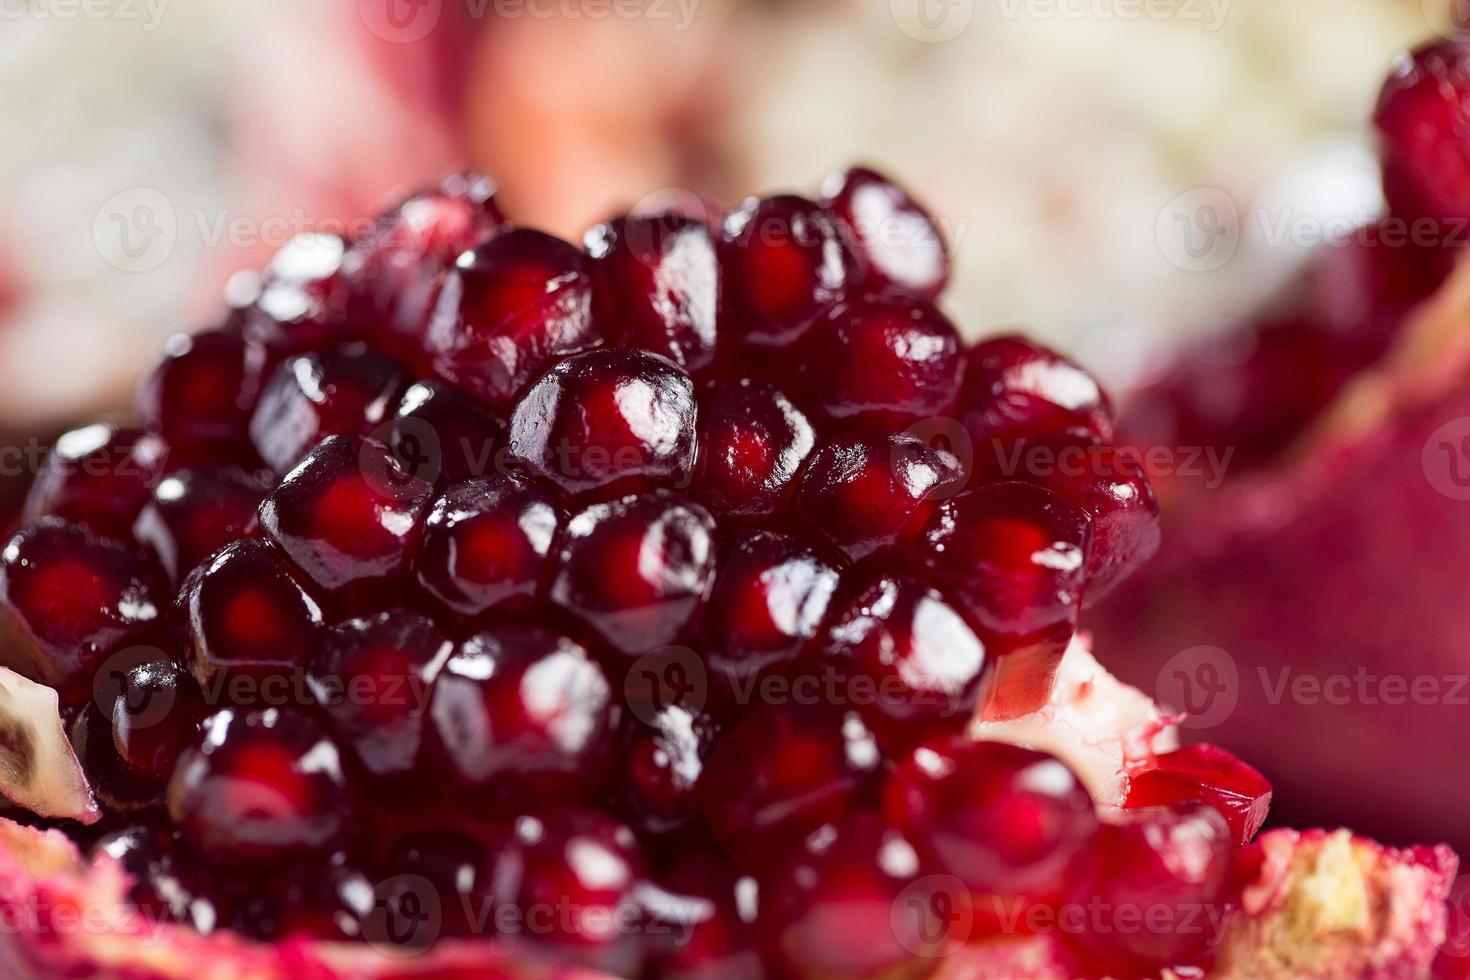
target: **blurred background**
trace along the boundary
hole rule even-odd
[[[813,188],[827,170],[858,160],[892,171],[937,213],[958,253],[949,311],[971,335],[1019,324],[1073,352],[1119,387],[1133,384],[1169,343],[1236,317],[1287,274],[1296,250],[1270,239],[1272,202],[1361,223],[1378,207],[1366,117],[1394,53],[1432,34],[1439,0],[556,0],[0,0],[0,131],[8,136],[0,161],[0,429],[11,438],[50,435],[78,417],[122,407],[165,335],[217,319],[231,272],[256,265],[297,231],[349,229],[395,193],[467,163],[497,176],[512,217],[572,238],[616,208],[676,187],[728,204],[751,192]],[[1204,216],[1210,249],[1193,248],[1186,235]]]

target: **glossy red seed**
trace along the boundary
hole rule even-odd
[[[919,531],[938,502],[963,487],[964,475],[959,459],[946,451],[933,447],[915,436],[902,433],[890,435],[848,434],[833,439],[813,456],[802,477],[793,503],[796,518],[854,559],[860,559],[900,543]]]
[[[911,744],[932,733],[962,729],[973,714],[988,656],[982,640],[941,593],[911,578],[883,575],[872,580],[834,610],[824,630],[820,651],[824,663],[845,679],[845,686],[888,751]]]
[[[395,845],[386,865],[386,876],[376,890],[379,900],[386,903],[391,912],[384,923],[384,931],[396,946],[410,945],[415,934],[407,933],[409,942],[404,941],[404,927],[423,931],[425,940],[490,934],[496,925],[479,903],[484,888],[480,880],[487,848],[483,842],[457,833],[425,832],[409,836]],[[436,907],[439,914],[437,918],[427,918]]]
[[[265,484],[254,474],[231,467],[215,469],[186,469],[175,472],[161,481],[134,523],[133,537],[155,555],[170,581],[177,584],[204,559],[226,545],[244,536],[254,521],[258,506],[265,493]]]
[[[424,615],[399,609],[345,621],[324,631],[310,659],[306,679],[313,698],[324,714],[333,737],[371,777],[382,779],[402,778],[412,773],[418,760],[431,690],[453,647],[448,638]]]
[[[536,597],[550,567],[549,555],[564,515],[549,495],[526,478],[495,476],[454,485],[434,501],[413,567],[420,587],[454,613],[471,619],[507,603],[522,603]]]
[[[928,741],[902,756],[884,791],[884,812],[891,823],[908,834],[937,873],[954,876],[971,892],[973,910],[987,921],[1003,915],[1014,899],[1047,904],[1061,899],[1091,847],[1097,827],[1092,798],[1073,772],[1061,761],[1045,753],[1003,743],[976,741],[966,735],[951,735]]]
[[[754,531],[740,535],[725,546],[696,645],[711,677],[739,704],[748,704],[753,696],[752,683],[766,671],[794,663],[819,630],[838,585],[840,563],[795,538],[771,531]]]
[[[256,680],[291,675],[303,666],[314,649],[322,621],[320,608],[291,572],[283,556],[270,545],[257,540],[242,540],[226,547],[195,568],[182,585],[175,611],[175,632],[191,672],[208,691],[221,678],[241,677]]]
[[[592,279],[587,259],[570,244],[535,230],[521,228],[508,231],[464,254],[445,283],[428,332],[427,347],[437,375],[497,409],[508,408],[517,394],[559,357],[594,346],[600,339],[592,320]]]
[[[177,858],[174,834],[163,828],[147,824],[115,831],[98,840],[92,850],[93,860],[110,859],[133,879],[128,898],[155,922],[184,923],[206,936],[221,925],[229,910],[217,898],[206,895],[203,875]]]
[[[168,791],[168,812],[194,854],[211,865],[258,877],[293,862],[327,853],[338,844],[353,821],[337,749],[310,715],[271,709],[260,711],[223,710],[207,719],[202,745],[185,753],[173,774]]]
[[[813,833],[774,875],[762,900],[759,927],[782,976],[847,978],[920,975],[934,964],[927,961],[935,957],[924,941],[934,935],[921,927],[929,924],[926,909],[916,908],[913,899],[922,894],[920,861],[912,843],[871,812],[859,812],[835,826],[829,825]]]
[[[314,584],[333,596],[349,597],[382,590],[406,575],[410,557],[417,548],[433,494],[430,484],[402,471],[387,446],[361,437],[333,436],[317,447],[267,496],[260,509],[260,528]]]
[[[1252,839],[1267,816],[1272,795],[1271,784],[1257,771],[1224,749],[1208,744],[1195,744],[1158,756],[1151,767],[1131,775],[1125,806],[1131,809],[1168,805],[1194,800],[1206,803],[1215,808],[1229,823],[1236,841],[1244,845]]]
[[[509,460],[571,494],[595,492],[604,495],[659,485],[683,489],[689,486],[695,461],[696,439],[696,406],[693,385],[687,374],[662,356],[631,348],[608,348],[573,356],[556,365],[527,392],[511,414],[508,440]]]
[[[51,515],[86,525],[99,533],[126,540],[136,516],[161,477],[169,456],[169,448],[161,439],[138,430],[97,423],[62,435],[39,469],[26,501],[22,521],[29,523]]]
[[[903,188],[881,174],[862,166],[829,175],[822,184],[823,202],[842,224],[859,255],[865,260],[870,282],[900,288],[924,299],[936,299],[947,283],[950,271],[948,245],[934,217]]]
[[[364,435],[391,418],[408,379],[400,362],[357,344],[312,352],[290,359],[279,368],[264,389],[250,424],[252,443],[262,459],[280,475],[287,472],[324,439],[333,435]]]
[[[129,645],[143,635],[160,618],[161,591],[153,571],[124,546],[53,518],[25,528],[12,537],[0,554],[0,663],[34,680],[59,689],[63,702],[78,703],[90,697],[93,672],[107,656]]]
[[[205,712],[204,701],[196,682],[173,661],[151,660],[136,665],[122,675],[117,696],[111,707],[111,733],[117,757],[130,776],[160,789],[170,776],[180,755],[196,742]]]
[[[1450,40],[1441,40],[1399,57],[1380,95],[1373,120],[1379,133],[1387,196],[1395,214],[1407,217],[1424,217],[1463,221],[1470,218],[1470,105],[1470,45]]]
[[[634,827],[646,834],[665,834],[687,826],[696,813],[696,789],[705,760],[718,730],[710,717],[679,705],[671,705],[661,710],[646,724],[635,725],[626,760],[626,780],[620,788],[633,814]]]
[[[778,863],[787,849],[824,823],[840,820],[858,805],[880,763],[878,745],[856,712],[839,709],[822,699],[800,703],[789,697],[756,705],[720,738],[707,762],[698,790],[700,813],[722,847],[747,869]]]
[[[206,450],[225,451],[239,448],[244,442],[257,391],[254,379],[248,376],[247,345],[239,334],[219,329],[188,335],[177,335],[168,341],[163,358],[141,388],[138,398],[138,413],[146,429],[163,437],[170,444]]]
[[[912,550],[912,559],[923,575],[955,600],[980,633],[996,661],[982,697],[986,717],[1003,718],[1036,710],[1048,697],[1057,664],[1075,632],[1083,592],[1091,539],[1090,517],[1082,509],[1044,488],[1022,483],[996,483],[962,494],[941,504]]]
[[[813,202],[791,194],[762,199],[750,198],[726,217],[723,231],[726,285],[741,343],[758,350],[786,348],[800,337],[814,320],[842,299],[860,281],[864,270],[847,237],[829,212]]]
[[[812,325],[802,346],[801,394],[829,421],[843,425],[857,424],[886,428],[901,428],[915,421],[951,414],[959,394],[964,365],[962,347],[956,328],[940,311],[923,301],[893,293],[846,301]]]
[[[1155,975],[1164,968],[1190,964],[1204,958],[1221,937],[1218,924],[1227,887],[1233,849],[1231,829],[1218,812],[1205,804],[1185,804],[1175,807],[1131,811],[1099,829],[1089,874],[1082,878],[1068,901],[1088,911],[1085,929],[1065,932],[1064,937],[1090,955],[1102,969],[1128,975]]]
[[[685,857],[656,883],[640,888],[639,901],[643,910],[655,975],[670,980],[695,980],[706,977],[752,980],[765,975],[756,949],[754,923],[758,909],[758,884],[754,878],[739,875],[735,867],[713,853],[701,852]]]
[[[444,386],[431,382],[419,382],[406,391],[388,428],[386,440],[405,470],[429,483],[456,483],[476,477],[488,477],[509,468],[499,454],[504,442],[505,422],[474,401]]]
[[[593,505],[570,517],[558,552],[559,569],[551,584],[551,598],[595,629],[619,652],[633,658],[686,639],[695,613],[706,596],[715,571],[714,519],[701,506],[665,490]]]
[[[703,502],[717,515],[756,518],[771,516],[786,502],[799,471],[816,446],[815,432],[804,414],[778,388],[755,380],[716,383],[701,396],[698,423],[698,488]]]
[[[1018,336],[1001,336],[979,343],[967,353],[965,382],[960,404],[960,418],[981,456],[995,455],[1008,440],[1073,430],[1109,441],[1113,436],[1112,407],[1094,378],[1077,365],[1053,351]]]
[[[311,939],[341,942],[364,938],[364,923],[372,914],[377,896],[372,881],[361,871],[347,864],[310,863],[275,875],[268,883],[247,889],[236,899],[229,924],[231,929],[247,938],[267,942],[294,939]],[[372,936],[387,945],[392,942],[390,936]]]
[[[479,796],[491,795],[511,800],[585,799],[596,794],[609,775],[607,768],[618,714],[608,679],[583,646],[569,638],[539,627],[505,627],[474,634],[452,654],[434,688],[430,710],[432,764],[440,777]]]
[[[685,215],[671,212],[651,215],[624,216],[591,229],[584,238],[597,285],[599,315],[605,319],[611,341],[659,353],[692,374],[708,369],[715,361],[722,288],[722,279],[716,239],[707,223]]]
[[[349,244],[337,234],[305,233],[296,236],[279,250],[265,269],[259,294],[244,315],[243,334],[248,341],[268,348],[275,354],[317,348],[344,338],[348,330],[349,284],[344,266]]]

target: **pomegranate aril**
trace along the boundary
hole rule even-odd
[[[699,648],[712,680],[739,702],[749,698],[751,682],[768,670],[793,663],[817,633],[839,583],[839,563],[793,537],[769,531],[751,531],[727,544],[701,623]]]
[[[978,343],[966,356],[965,382],[960,401],[960,420],[972,438],[978,454],[999,453],[1001,446],[1013,439],[1071,431],[1111,440],[1114,431],[1111,406],[1093,376],[1059,354],[1019,336],[1001,336]]]
[[[180,755],[197,741],[201,723],[205,715],[205,703],[197,684],[180,666],[169,660],[150,660],[132,667],[121,676],[119,693],[111,706],[111,733],[117,757],[131,776],[160,789],[170,776]]]
[[[429,769],[436,779],[472,792],[471,796],[545,800],[584,799],[595,795],[606,779],[619,712],[607,677],[585,648],[570,638],[537,627],[505,626],[475,634],[457,648],[444,667],[434,687],[429,712]]]
[[[489,934],[496,925],[478,902],[484,890],[481,881],[487,848],[482,842],[460,834],[427,832],[410,836],[397,843],[387,862],[384,881],[379,884],[377,894],[389,906],[388,926],[414,921],[437,903],[439,919],[425,924],[425,930],[437,937],[460,937]]]
[[[161,590],[154,572],[126,546],[98,537],[86,528],[50,518],[17,532],[0,555],[0,663],[32,679],[58,689],[63,703],[79,703],[89,696],[94,671],[105,658],[142,636],[160,617]]]
[[[1208,956],[1210,945],[1220,939],[1218,924],[1229,881],[1233,845],[1231,828],[1215,809],[1199,803],[1130,811],[1099,828],[1088,869],[1068,900],[1087,911],[1086,928],[1062,934],[1095,962],[1095,971],[1128,976],[1156,976],[1161,969],[1193,964]]]
[[[128,536],[137,515],[161,477],[169,455],[169,448],[160,437],[136,429],[97,424],[77,429],[62,436],[39,469],[26,500],[22,521],[30,523],[51,515],[87,525],[99,533],[123,539]]]
[[[1016,898],[1033,903],[1052,903],[1062,899],[1088,853],[1098,826],[1091,797],[1073,772],[1062,761],[1044,753],[1004,743],[977,741],[966,735],[951,735],[920,744],[900,759],[884,790],[885,816],[913,840],[934,872],[953,876],[970,892],[974,911],[988,923],[1003,916]]]
[[[840,820],[855,808],[867,792],[881,759],[876,741],[857,714],[825,703],[797,703],[795,696],[780,703],[764,703],[751,709],[720,737],[708,759],[698,787],[700,813],[716,839],[744,868],[755,869],[781,860],[785,850],[824,823]]]
[[[342,599],[383,590],[405,575],[411,554],[417,548],[434,490],[430,484],[403,471],[387,446],[362,437],[332,436],[315,449],[281,481],[260,506],[260,528],[310,580],[327,593]]]
[[[413,772],[419,757],[430,693],[453,647],[431,620],[418,613],[394,609],[367,617],[349,620],[325,630],[308,665],[306,679],[313,697],[325,716],[333,737],[371,777],[382,779],[405,777]]]
[[[806,978],[852,978],[921,975],[938,962],[936,946],[944,941],[943,925],[922,900],[928,897],[918,882],[923,873],[915,846],[871,811],[859,811],[837,824],[818,828],[784,863],[763,894],[758,927],[779,975]]]
[[[473,618],[506,604],[523,604],[536,597],[550,567],[548,557],[563,517],[554,500],[534,483],[519,477],[497,476],[457,483],[434,501],[414,565],[419,586],[458,616]]]
[[[723,228],[725,277],[732,315],[740,326],[740,341],[756,351],[786,348],[801,337],[809,326],[860,282],[864,270],[846,235],[832,215],[812,201],[792,194],[761,199],[751,198],[727,216]]]
[[[387,441],[403,468],[410,473],[430,483],[457,483],[475,477],[491,476],[500,471],[502,461],[499,455],[504,442],[505,422],[470,399],[444,386],[431,382],[419,382],[406,391],[388,428]]]
[[[175,632],[189,668],[206,690],[212,689],[217,679],[237,677],[255,680],[292,675],[302,667],[313,650],[323,621],[320,607],[297,580],[278,551],[265,542],[247,539],[229,545],[195,568],[181,587],[175,610]]]
[[[591,229],[584,238],[597,286],[598,312],[608,326],[609,340],[661,354],[692,374],[709,368],[715,359],[722,281],[716,238],[707,224],[688,216],[670,212],[652,215],[624,216]]]
[[[519,228],[504,232],[461,256],[444,285],[427,334],[427,348],[437,375],[497,409],[507,409],[518,393],[558,358],[596,345],[600,339],[591,312],[593,288],[588,260],[578,249],[559,239],[531,229]]]
[[[231,467],[213,469],[186,469],[175,472],[160,482],[134,524],[133,538],[152,552],[170,581],[177,584],[204,559],[231,542],[245,536],[253,524],[259,504],[266,491],[265,483],[255,474]]]
[[[205,896],[202,875],[191,870],[174,852],[174,838],[167,829],[149,825],[138,825],[111,833],[99,840],[92,848],[93,859],[105,856],[113,860],[132,878],[128,899],[154,922],[184,923],[203,934],[209,934],[222,924],[228,911],[217,899]]]
[[[341,236],[318,233],[305,233],[296,236],[279,250],[265,269],[260,292],[244,316],[243,336],[250,342],[268,348],[273,355],[317,348],[344,337],[348,328],[349,286],[344,266],[349,244]]]
[[[261,890],[250,889],[237,900],[230,922],[232,929],[249,938],[266,942],[294,938],[305,938],[340,942],[359,939],[364,936],[363,921],[372,913],[376,895],[373,883],[360,871],[344,864],[334,867],[305,866],[275,877]]]
[[[771,516],[786,502],[797,476],[816,444],[815,432],[804,414],[778,389],[762,382],[743,380],[717,383],[700,397],[698,446],[699,464],[698,487],[702,501],[717,515],[760,519]]]
[[[972,717],[988,656],[983,641],[941,593],[911,578],[880,575],[837,607],[828,620],[820,648],[824,664],[832,669],[859,702],[867,722],[890,753],[934,733],[962,729]]]
[[[695,792],[705,759],[717,733],[717,726],[708,716],[677,704],[662,709],[646,724],[635,725],[627,753],[626,776],[621,789],[631,811],[636,828],[646,834],[666,834],[688,825],[695,815],[696,803]]]
[[[560,567],[551,585],[551,599],[592,627],[619,653],[634,658],[688,638],[694,616],[707,594],[716,569],[715,520],[701,506],[668,491],[657,491],[590,506],[570,518],[563,533],[558,559]]]
[[[865,262],[870,284],[896,287],[928,300],[938,297],[947,283],[950,269],[947,243],[936,221],[907,191],[883,175],[862,166],[829,175],[822,185],[823,202],[846,230],[854,248]]]
[[[965,477],[959,458],[908,433],[886,435],[851,434],[839,436],[821,448],[810,461],[797,488],[793,506],[796,518],[856,561],[899,544],[922,528],[937,502],[961,490]]]
[[[1379,133],[1386,194],[1394,214],[1412,218],[1425,217],[1451,221],[1470,220],[1470,116],[1470,44],[1444,39],[1399,57],[1381,93],[1373,119]]]
[[[981,696],[987,718],[1008,718],[1038,709],[1048,697],[1057,664],[1075,632],[1084,587],[1091,539],[1090,517],[1080,507],[1043,488],[1023,483],[996,483],[962,494],[942,504],[912,549],[913,560],[924,576],[954,599],[980,633],[995,660]]]
[[[1195,744],[1158,756],[1149,768],[1131,775],[1125,806],[1131,809],[1168,805],[1188,801],[1200,801],[1214,807],[1230,824],[1236,841],[1244,845],[1252,839],[1267,816],[1272,795],[1271,785],[1260,773],[1224,749],[1208,744]]]
[[[526,393],[511,414],[508,440],[509,460],[571,494],[636,490],[655,485],[687,488],[692,475],[696,446],[696,405],[692,381],[680,368],[661,356],[633,348],[606,348],[572,356],[557,364]]]
[[[840,304],[811,327],[802,346],[801,396],[831,423],[895,429],[919,420],[946,416],[953,412],[959,394],[964,367],[963,350],[956,328],[940,311],[923,301],[893,293],[867,296]]]
[[[163,437],[171,445],[188,447],[192,450],[236,451],[245,441],[256,394],[256,380],[249,375],[247,345],[239,334],[221,329],[173,337],[166,346],[164,357],[141,388],[138,398],[138,412],[146,429]]]
[[[395,409],[408,379],[400,362],[357,343],[296,356],[285,362],[266,385],[249,426],[253,444],[262,459],[279,474],[285,474],[313,448],[332,435],[365,435],[386,421]]]
[[[331,852],[352,825],[351,807],[337,749],[310,715],[272,708],[261,711],[225,709],[206,720],[202,745],[185,753],[174,772],[168,790],[169,815],[194,854],[206,862],[231,871],[258,876],[285,865]]]
[[[723,980],[759,980],[764,974],[754,940],[754,924],[758,911],[758,884],[754,878],[740,876],[735,868],[717,856],[706,852],[682,857],[677,865],[657,882],[639,889],[639,902],[644,912],[654,974],[666,980],[694,980],[713,976]]]

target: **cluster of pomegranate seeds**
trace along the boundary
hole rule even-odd
[[[955,944],[1005,930],[1004,903],[1054,907],[1090,890],[1123,901],[1220,901],[1230,850],[1258,827],[1269,787],[1225,754],[1185,749],[1133,778],[1129,815],[1100,816],[1078,778],[1056,757],[967,737],[970,718],[1007,719],[1041,707],[1084,604],[1148,558],[1158,536],[1148,480],[1113,450],[1111,408],[1089,374],[1056,353],[1014,336],[967,346],[935,302],[948,277],[948,251],[936,222],[906,191],[869,169],[834,176],[820,198],[753,198],[724,217],[670,213],[614,217],[576,245],[506,222],[484,177],[460,176],[400,204],[358,242],[307,234],[285,248],[225,327],[173,343],[140,394],[141,427],[92,426],[63,438],[28,500],[29,520],[0,558],[0,659],[57,689],[113,831],[97,846],[135,877],[134,900],[164,919],[261,938],[395,939],[416,950],[443,938],[499,936],[622,975],[922,976]],[[1138,972],[1199,961],[1206,942],[1066,933],[1083,961]],[[1073,469],[1003,466],[1015,447],[1075,447]],[[929,886],[951,881],[976,924],[956,937]],[[408,937],[382,927],[384,911],[420,923]]]

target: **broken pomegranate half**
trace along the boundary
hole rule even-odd
[[[1344,833],[1255,836],[1272,792],[1260,775],[1222,750],[1179,749],[1173,719],[1102,670],[1076,627],[1082,607],[1148,559],[1158,539],[1148,480],[1111,462],[1111,407],[1085,370],[1017,336],[967,347],[933,300],[947,278],[947,251],[929,213],[889,180],[866,168],[833,178],[822,202],[791,196],[744,202],[717,227],[677,214],[617,218],[588,235],[589,250],[504,222],[484,178],[458,177],[390,212],[362,243],[305,235],[275,260],[242,332],[175,346],[145,390],[142,428],[70,436],[29,503],[30,524],[0,553],[0,788],[15,807],[0,825],[0,913],[28,918],[0,935],[0,961],[16,977],[243,978],[1150,976],[1211,970],[1223,976],[1419,974],[1441,944],[1454,856],[1444,847],[1394,853]],[[1082,447],[1075,472],[1005,466],[1018,442]],[[245,353],[237,398],[216,391]],[[98,475],[99,457],[131,469]]]

